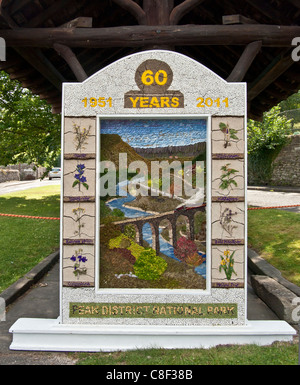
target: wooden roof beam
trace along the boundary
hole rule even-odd
[[[152,44],[183,45],[187,46],[196,45],[243,45],[262,40],[263,47],[291,47],[291,41],[296,36],[300,36],[300,26],[253,25],[248,24],[246,25],[193,25],[171,26],[135,26],[104,28],[20,28],[12,30],[1,30],[1,36],[5,39],[7,47],[45,47],[52,48],[55,43],[63,44],[69,47],[86,47],[90,48],[111,47],[141,47]]]
[[[62,56],[69,66],[73,72],[79,82],[82,82],[88,78],[87,74],[86,73],[78,60],[76,56],[70,48],[66,46],[61,44],[55,43],[54,48],[59,55]]]
[[[290,3],[293,4],[296,8],[300,9],[300,4],[299,0],[286,0]]]
[[[259,52],[262,46],[262,42],[261,41],[257,41],[251,43],[247,45],[244,51],[233,70],[229,76],[226,80],[229,82],[239,82],[243,80],[247,72],[255,58]]]
[[[57,12],[64,7],[66,7],[71,0],[61,0],[59,1],[55,1],[52,5],[36,16],[31,19],[25,26],[25,27],[30,28],[36,27],[40,25],[44,22],[51,18]]]
[[[248,3],[255,8],[265,16],[274,22],[274,21],[281,24],[282,23],[288,25],[290,24],[290,21],[284,17],[284,16],[280,11],[276,9],[271,5],[270,5],[269,1],[263,0],[247,0]]]
[[[271,64],[261,73],[255,81],[250,84],[248,88],[248,100],[252,100],[256,97],[262,92],[271,84],[275,81],[295,63],[292,59],[290,53],[285,56],[275,58]]]
[[[121,7],[126,10],[132,15],[135,17],[139,24],[144,25],[146,24],[146,14],[144,10],[135,2],[132,0],[113,0],[113,2],[117,4]]]
[[[146,25],[169,25],[170,14],[174,6],[174,0],[143,0],[143,7],[144,11],[146,14]]]
[[[185,0],[180,4],[175,7],[172,11],[170,15],[170,24],[173,25],[177,25],[184,15],[185,15],[189,12],[194,8],[204,2],[204,0]]]
[[[23,49],[16,48],[16,51],[34,68],[40,73],[52,84],[60,91],[62,87],[62,83],[66,81],[66,80],[48,59],[43,54],[40,50],[34,50],[29,48]]]
[[[43,54],[40,50],[35,50],[31,48],[26,48],[22,45],[19,47],[14,47],[15,51],[27,62],[40,73],[52,84],[60,91],[62,87],[62,84],[65,80],[63,76],[59,72],[49,61]],[[11,28],[10,32],[22,30],[18,25],[10,16],[2,6],[2,0],[0,2],[0,14]]]
[[[243,24],[258,24],[258,22],[254,20],[243,16],[239,14],[235,14],[237,15],[226,15],[222,17],[222,24],[224,25]]]
[[[60,27],[65,28],[92,28],[93,20],[93,18],[91,17],[78,17],[60,26]]]

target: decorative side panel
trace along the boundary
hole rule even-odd
[[[64,193],[63,220],[63,258],[63,285],[79,287],[84,286],[94,286],[95,274],[95,219],[96,171],[96,119],[84,118],[65,118],[64,127],[64,158],[63,189]]]
[[[223,117],[212,117],[212,131],[211,135],[212,143],[212,205],[211,214],[212,250],[211,254],[212,258],[212,287],[217,288],[235,288],[244,287],[245,283],[245,189],[245,165],[244,118],[238,117],[225,116]]]

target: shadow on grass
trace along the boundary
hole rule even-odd
[[[0,213],[10,214],[29,215],[36,216],[55,217],[59,217],[60,213],[60,195],[53,195],[49,196],[45,196],[40,199],[26,199],[26,197],[0,197]]]

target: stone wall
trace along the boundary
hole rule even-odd
[[[270,185],[285,186],[300,186],[300,135],[296,135],[291,137],[291,141],[282,149],[278,156],[275,160],[273,164],[273,170]]]
[[[0,183],[10,181],[19,180],[23,181],[24,180],[30,180],[37,179],[41,178],[46,171],[46,167],[39,167],[35,169],[33,164],[29,165],[24,163],[25,164],[9,165],[5,167],[0,165]]]
[[[18,170],[10,170],[0,169],[0,183],[9,181],[20,180],[20,174]]]

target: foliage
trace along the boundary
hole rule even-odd
[[[167,262],[162,258],[156,255],[155,251],[152,249],[145,249],[140,255],[138,259],[134,265],[134,271],[138,278],[146,280],[155,280],[159,278],[163,274],[167,267]]]
[[[185,261],[186,264],[193,267],[196,267],[200,265],[204,262],[204,260],[203,256],[199,255],[197,251],[196,253],[187,256],[187,257]]]
[[[131,251],[132,255],[137,259],[138,259],[141,253],[141,252],[145,250],[144,248],[133,241],[125,235],[121,233],[121,234],[114,238],[111,238],[109,241],[108,245],[110,249],[119,248],[121,247],[122,249],[122,243],[125,241],[123,240],[128,241],[130,242],[130,246],[126,247],[127,249]],[[102,229],[101,231],[101,238],[102,236]],[[109,236],[112,237],[112,236],[113,235]]]
[[[288,137],[291,133],[291,120],[289,120],[281,113],[280,106],[275,106],[268,112],[264,113],[262,122],[258,122],[251,120],[248,121],[248,156],[249,178],[253,183],[266,184],[269,182],[272,174],[272,164],[283,146],[288,142]]]
[[[107,224],[120,220],[120,218],[124,218],[125,215],[124,214],[121,210],[116,208],[112,210],[105,204],[105,200],[104,199],[100,199],[100,220],[101,224]]]
[[[227,280],[230,280],[232,276],[233,272],[236,276],[237,275],[234,269],[234,261],[233,257],[235,253],[235,251],[232,252],[232,254],[229,250],[225,250],[223,256],[219,256],[221,257],[221,262],[219,267],[219,271],[220,273],[223,269],[224,270]]]
[[[51,111],[51,106],[27,89],[22,88],[21,84],[17,81],[12,81],[6,73],[2,71],[0,74],[0,164],[4,165],[22,163],[33,163],[37,166],[44,166],[49,169],[54,165],[57,158],[60,153],[60,115],[54,115]]]
[[[128,224],[130,225],[126,225],[124,229],[124,234],[129,238],[132,240],[135,240],[136,235],[136,231],[134,225]]]
[[[134,264],[136,261],[136,259],[131,252],[131,251],[126,248],[120,248],[122,247],[113,249],[113,251],[130,262],[132,264]]]
[[[291,121],[287,119],[284,115],[281,115],[281,110],[279,106],[275,106],[269,111],[264,113],[262,122],[258,122],[250,119],[248,122],[248,154],[251,154],[266,150],[273,150],[280,146],[284,145],[287,141],[287,137],[291,132]]]
[[[220,186],[219,187],[223,190],[228,189],[230,188],[232,184],[237,187],[237,183],[234,179],[233,176],[239,171],[229,167],[230,163],[227,164],[221,167],[222,174],[220,178],[221,180]]]
[[[115,239],[121,235],[121,231],[119,227],[111,223],[107,224],[101,228],[100,243],[108,247],[113,237]],[[114,246],[114,247],[118,247],[119,246]],[[113,247],[109,247],[112,248],[114,248]]]
[[[196,253],[197,253],[197,247],[195,243],[195,242],[184,237],[180,237],[174,249],[174,253],[177,258],[183,262],[185,262],[192,256]]]
[[[89,187],[90,186],[86,183],[87,181],[86,177],[83,175],[85,171],[86,167],[85,164],[77,164],[75,172],[76,172],[74,176],[75,180],[72,186],[73,188],[78,185],[79,185],[79,192],[80,190],[81,183],[87,190]]]
[[[238,140],[237,134],[237,130],[230,128],[229,125],[222,122],[219,125],[220,130],[221,130],[224,135],[224,139],[225,143],[224,144],[224,148],[227,148],[227,146],[230,146],[230,141],[231,139]]]
[[[74,261],[73,270],[73,274],[77,277],[81,275],[85,275],[87,271],[87,270],[85,266],[82,266],[82,263],[86,263],[87,262],[87,258],[83,255],[83,249],[79,249],[78,251],[77,249],[70,259],[73,263]]]
[[[298,91],[298,92],[292,95],[285,100],[281,102],[280,103],[281,110],[284,111],[298,109],[300,108],[300,91]]]

